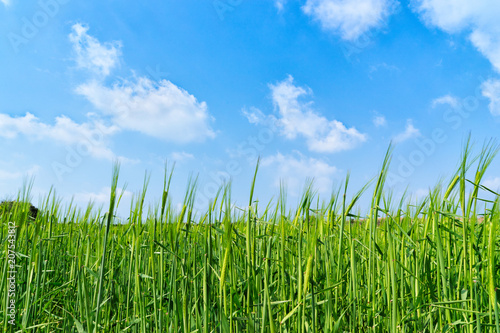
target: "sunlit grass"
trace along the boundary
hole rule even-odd
[[[160,205],[149,209],[143,206],[150,176],[145,176],[143,191],[134,198],[126,224],[114,224],[114,212],[120,200],[118,166],[113,167],[110,206],[107,212],[96,211],[91,205],[82,211],[70,204],[64,211],[59,200],[51,194],[43,201],[35,221],[29,217],[31,183],[26,183],[16,200],[25,203],[1,214],[2,259],[7,257],[7,222],[14,221],[17,227],[16,326],[8,324],[6,313],[7,260],[2,260],[0,317],[3,329],[15,331],[70,332],[357,332],[500,332],[499,320],[500,282],[500,195],[481,185],[482,178],[499,148],[490,141],[476,157],[467,141],[459,166],[448,182],[431,189],[427,197],[415,202],[402,198],[396,203],[384,187],[390,164],[392,148],[388,150],[378,175],[351,198],[347,198],[350,175],[327,202],[319,199],[311,182],[307,182],[298,207],[289,208],[284,184],[277,199],[266,206],[259,205],[253,188],[258,180],[257,169],[249,185],[250,193],[248,207],[237,207],[232,203],[230,183],[223,186],[204,212],[195,212],[196,179],[190,179],[180,212],[174,209],[169,196],[173,169],[165,168],[165,180]],[[370,210],[360,217],[355,210],[359,199],[369,188],[373,188]],[[494,200],[486,200],[485,192]]]

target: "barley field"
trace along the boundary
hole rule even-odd
[[[328,198],[318,198],[313,181],[307,182],[297,207],[289,207],[285,185],[272,203],[259,202],[253,186],[259,181],[257,165],[253,179],[249,179],[248,207],[236,207],[231,198],[231,184],[223,185],[204,212],[195,211],[196,180],[189,181],[181,211],[175,209],[169,194],[173,168],[166,166],[162,198],[156,207],[143,205],[148,185],[147,178],[141,193],[135,196],[127,219],[118,220],[114,213],[121,197],[118,164],[113,167],[109,210],[105,212],[93,207],[63,206],[57,197],[49,195],[38,205],[39,211],[35,219],[29,213],[31,183],[27,182],[19,192],[18,203],[0,213],[2,262],[0,287],[0,322],[4,331],[29,332],[419,332],[500,332],[500,194],[481,185],[482,178],[499,148],[491,141],[476,152],[466,143],[454,174],[431,189],[425,198],[410,201],[410,196],[396,199],[384,186],[390,165],[392,147],[381,161],[379,175],[353,195],[348,195],[350,175]],[[370,196],[371,206],[365,212],[358,206],[361,196]],[[14,293],[10,288],[12,277],[16,280]]]

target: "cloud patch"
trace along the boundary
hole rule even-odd
[[[387,19],[392,13],[399,2],[391,0],[308,0],[302,8],[305,14],[309,15],[312,19],[320,23],[321,27],[326,31],[332,32],[339,35],[343,40],[353,41],[369,31],[383,26]]]
[[[167,80],[154,81],[146,77],[136,77],[109,85],[102,80],[119,64],[121,53],[121,42],[102,43],[94,37],[89,35],[87,26],[80,24],[75,24],[69,37],[73,45],[76,55],[75,60],[79,68],[88,69],[98,77],[79,85],[76,89],[76,93],[84,97],[98,110],[104,115],[110,117],[112,123],[120,129],[134,131],[167,141],[179,143],[200,142],[206,139],[215,137],[215,132],[211,129],[210,122],[214,119],[209,115],[207,106],[205,102],[200,102],[191,94]]]
[[[89,203],[91,202],[96,204],[101,205],[109,203],[111,192],[111,187],[104,187],[98,192],[80,192],[74,195],[74,201],[81,203]],[[117,196],[123,193],[122,200],[130,200],[133,195],[131,191],[125,190],[121,188],[116,189]]]
[[[279,12],[280,12],[284,9],[285,3],[286,5],[287,0],[275,0],[275,5]]]
[[[181,151],[183,152],[173,152],[170,154],[170,158],[176,162],[181,162],[194,159],[195,158],[193,154],[185,152]]]
[[[104,43],[100,43],[96,38],[88,34],[89,27],[80,23],[72,25],[72,31],[69,38],[73,45],[73,49],[75,53],[75,58],[78,68],[86,69],[96,74],[103,76],[108,76],[112,70],[118,65],[121,54],[121,43],[117,41]]]
[[[407,119],[407,123],[404,131],[398,134],[393,138],[393,142],[396,144],[415,138],[420,136],[421,134],[419,130],[413,126],[413,123],[411,119]]]
[[[299,175],[306,175],[314,178],[316,186],[319,192],[326,193],[330,192],[332,189],[332,177],[339,171],[336,167],[329,164],[323,160],[307,157],[297,152],[293,155],[284,155],[278,152],[276,155],[266,157],[262,159],[262,166],[270,168],[275,172],[275,180],[274,185],[279,186],[281,180],[285,181],[293,193],[297,193],[304,184],[306,178],[301,179]]]
[[[266,123],[272,116],[268,116],[263,113],[260,109],[254,107],[250,107],[249,109],[244,108],[242,111],[243,115],[246,117],[249,122],[249,123],[257,125]]]
[[[491,79],[484,82],[481,86],[483,96],[489,99],[489,109],[491,114],[495,116],[500,116],[500,80],[496,79]]]
[[[387,126],[387,121],[384,115],[379,115],[381,114],[376,113],[373,118],[372,121],[375,127],[380,128],[378,127],[383,127]]]
[[[342,122],[335,120],[330,120],[316,112],[312,107],[312,102],[304,102],[301,99],[312,94],[310,89],[294,85],[293,77],[289,76],[286,80],[277,83],[269,85],[271,92],[274,106],[279,115],[276,119],[276,124],[281,131],[281,135],[290,140],[301,138],[305,139],[308,149],[315,152],[324,153],[332,153],[352,149],[366,140],[366,135],[361,133],[353,127],[347,128]],[[259,110],[255,109],[246,115],[250,122],[257,123],[262,122],[265,117]]]
[[[454,96],[448,94],[435,99],[432,102],[432,107],[435,108],[441,105],[447,105],[453,108],[454,109],[458,108],[460,105],[460,101]]]
[[[499,191],[500,189],[500,177],[494,177],[496,178],[491,178],[484,181],[483,184],[486,187],[491,190],[495,191]]]
[[[98,121],[88,122],[80,124],[76,123],[66,116],[62,116],[56,117],[54,124],[47,124],[42,122],[31,113],[27,113],[22,117],[12,117],[6,114],[0,114],[0,137],[11,139],[15,138],[20,134],[32,140],[38,141],[48,139],[67,145],[81,145],[87,152],[90,155],[97,158],[112,159],[116,157],[108,146],[108,138],[120,130],[115,126],[107,126]]]
[[[111,121],[121,129],[136,131],[154,137],[168,141],[180,143],[199,142],[215,137],[215,133],[211,128],[209,124],[212,118],[208,113],[206,102],[198,102],[196,98],[185,90],[166,80],[155,82],[143,76],[135,81],[128,81],[108,87],[98,81],[92,81],[78,86],[76,92],[86,98],[93,106],[104,114],[111,117]]]
[[[39,173],[40,167],[39,165],[33,165],[32,167],[24,171],[13,171],[1,170],[0,168],[0,180],[14,180],[19,179],[26,176],[30,177],[35,175]]]

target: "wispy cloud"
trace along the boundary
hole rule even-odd
[[[491,190],[495,191],[499,191],[500,189],[500,177],[494,177],[496,178],[491,178],[484,181],[483,184],[486,187]]]
[[[278,11],[282,11],[284,8],[285,3],[286,5],[287,0],[275,0],[275,5],[278,10]]]
[[[355,129],[354,127],[348,128],[341,122],[336,120],[330,120],[316,112],[312,107],[312,102],[304,102],[300,99],[312,94],[310,89],[294,85],[293,81],[293,77],[289,76],[286,80],[277,83],[269,85],[272,95],[274,105],[278,112],[279,116],[276,121],[281,130],[281,134],[286,138],[291,140],[300,137],[304,138],[309,149],[316,152],[331,153],[352,149],[366,140],[366,136]],[[254,110],[253,113],[247,113],[247,118],[252,122],[258,123],[263,118],[263,114]]]
[[[17,171],[0,170],[0,180],[14,180],[19,179],[26,176],[30,177],[35,175],[39,173],[40,167],[39,165],[33,165],[32,167],[26,170],[22,171],[17,170]]]
[[[491,79],[484,82],[481,87],[483,96],[489,99],[489,109],[491,114],[495,116],[500,116],[500,80],[496,79]]]
[[[455,109],[456,108],[458,107],[460,103],[457,97],[448,94],[443,96],[442,96],[433,100],[432,103],[432,107],[434,108],[440,105],[447,105]]]
[[[67,117],[63,116],[56,117],[54,124],[49,124],[42,122],[31,113],[27,113],[24,117],[12,117],[6,114],[0,114],[0,137],[11,139],[21,135],[33,140],[38,140],[50,139],[57,143],[66,145],[81,144],[89,155],[99,158],[112,159],[116,157],[110,149],[108,145],[110,136],[118,132],[117,126],[107,126],[98,121],[87,122],[80,124],[76,123]]]
[[[96,38],[88,34],[89,27],[79,23],[72,26],[72,32],[69,36],[70,41],[72,42],[75,55],[76,62],[79,68],[87,69],[96,74],[104,76],[108,76],[113,68],[114,68],[118,65],[121,54],[121,43],[117,41],[104,43],[100,43]]]
[[[334,166],[330,165],[325,161],[305,156],[297,152],[293,155],[284,155],[278,152],[276,155],[266,157],[262,159],[262,166],[272,168],[275,178],[274,185],[279,186],[281,180],[285,181],[290,190],[297,194],[301,186],[303,186],[306,180],[305,175],[308,177],[313,177],[318,190],[323,193],[329,193],[332,189],[332,178],[339,170]]]
[[[244,108],[242,111],[243,114],[251,124],[256,124],[254,125],[262,124],[268,120],[270,116],[265,115],[260,109],[253,107],[248,108],[250,109]]]
[[[5,6],[9,6],[11,4],[10,0],[0,0],[0,2],[4,4]]]
[[[412,195],[416,201],[421,200],[425,198],[429,195],[429,189],[421,188],[418,189],[412,192]]]
[[[384,71],[393,72],[398,72],[402,71],[397,66],[388,64],[384,62],[378,64],[370,66],[369,73],[371,74],[376,72],[386,70]]]
[[[340,35],[342,39],[351,41],[357,39],[362,35],[373,29],[383,26],[389,16],[390,16],[398,2],[391,0],[308,0],[303,7],[303,11],[321,24],[323,29]]]
[[[384,115],[379,115],[381,114],[376,113],[373,118],[372,120],[375,127],[382,127],[387,126],[387,121]]]
[[[108,203],[110,198],[111,192],[111,187],[104,187],[98,192],[79,192],[74,195],[74,200],[79,203],[87,203],[92,202],[99,205],[106,204]],[[133,195],[131,191],[125,190],[121,188],[116,189],[117,196],[123,193],[122,200],[130,200]]]
[[[185,152],[173,152],[170,154],[170,158],[176,162],[181,162],[194,159],[195,158],[193,154]]]
[[[393,138],[393,142],[397,144],[397,143],[401,143],[410,139],[412,139],[420,136],[421,134],[419,130],[413,126],[413,123],[411,119],[407,119],[407,123],[404,131],[398,134]]]

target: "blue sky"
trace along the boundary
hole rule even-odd
[[[270,1],[227,0],[139,2],[46,0],[34,1],[0,0],[0,176],[1,196],[14,197],[26,177],[34,176],[34,202],[54,187],[58,196],[84,205],[90,200],[102,206],[107,202],[112,162],[121,161],[120,185],[128,184],[120,213],[126,214],[129,199],[141,189],[146,171],[150,176],[148,203],[157,203],[162,193],[164,162],[175,163],[172,198],[175,205],[182,200],[190,174],[199,177],[197,207],[202,210],[225,178],[233,180],[233,198],[241,207],[246,204],[257,156],[262,158],[255,194],[264,202],[278,194],[280,181],[286,181],[290,202],[296,202],[307,177],[314,177],[319,195],[328,200],[333,187],[338,186],[350,170],[352,191],[359,189],[377,173],[390,141],[396,143],[388,186],[399,196],[407,187],[418,198],[441,179],[447,179],[456,168],[463,143],[469,132],[478,150],[486,139],[497,138],[500,121],[500,6],[495,0],[468,1],[436,0],[280,0]],[[492,189],[500,189],[500,162],[495,160],[484,180]]]

